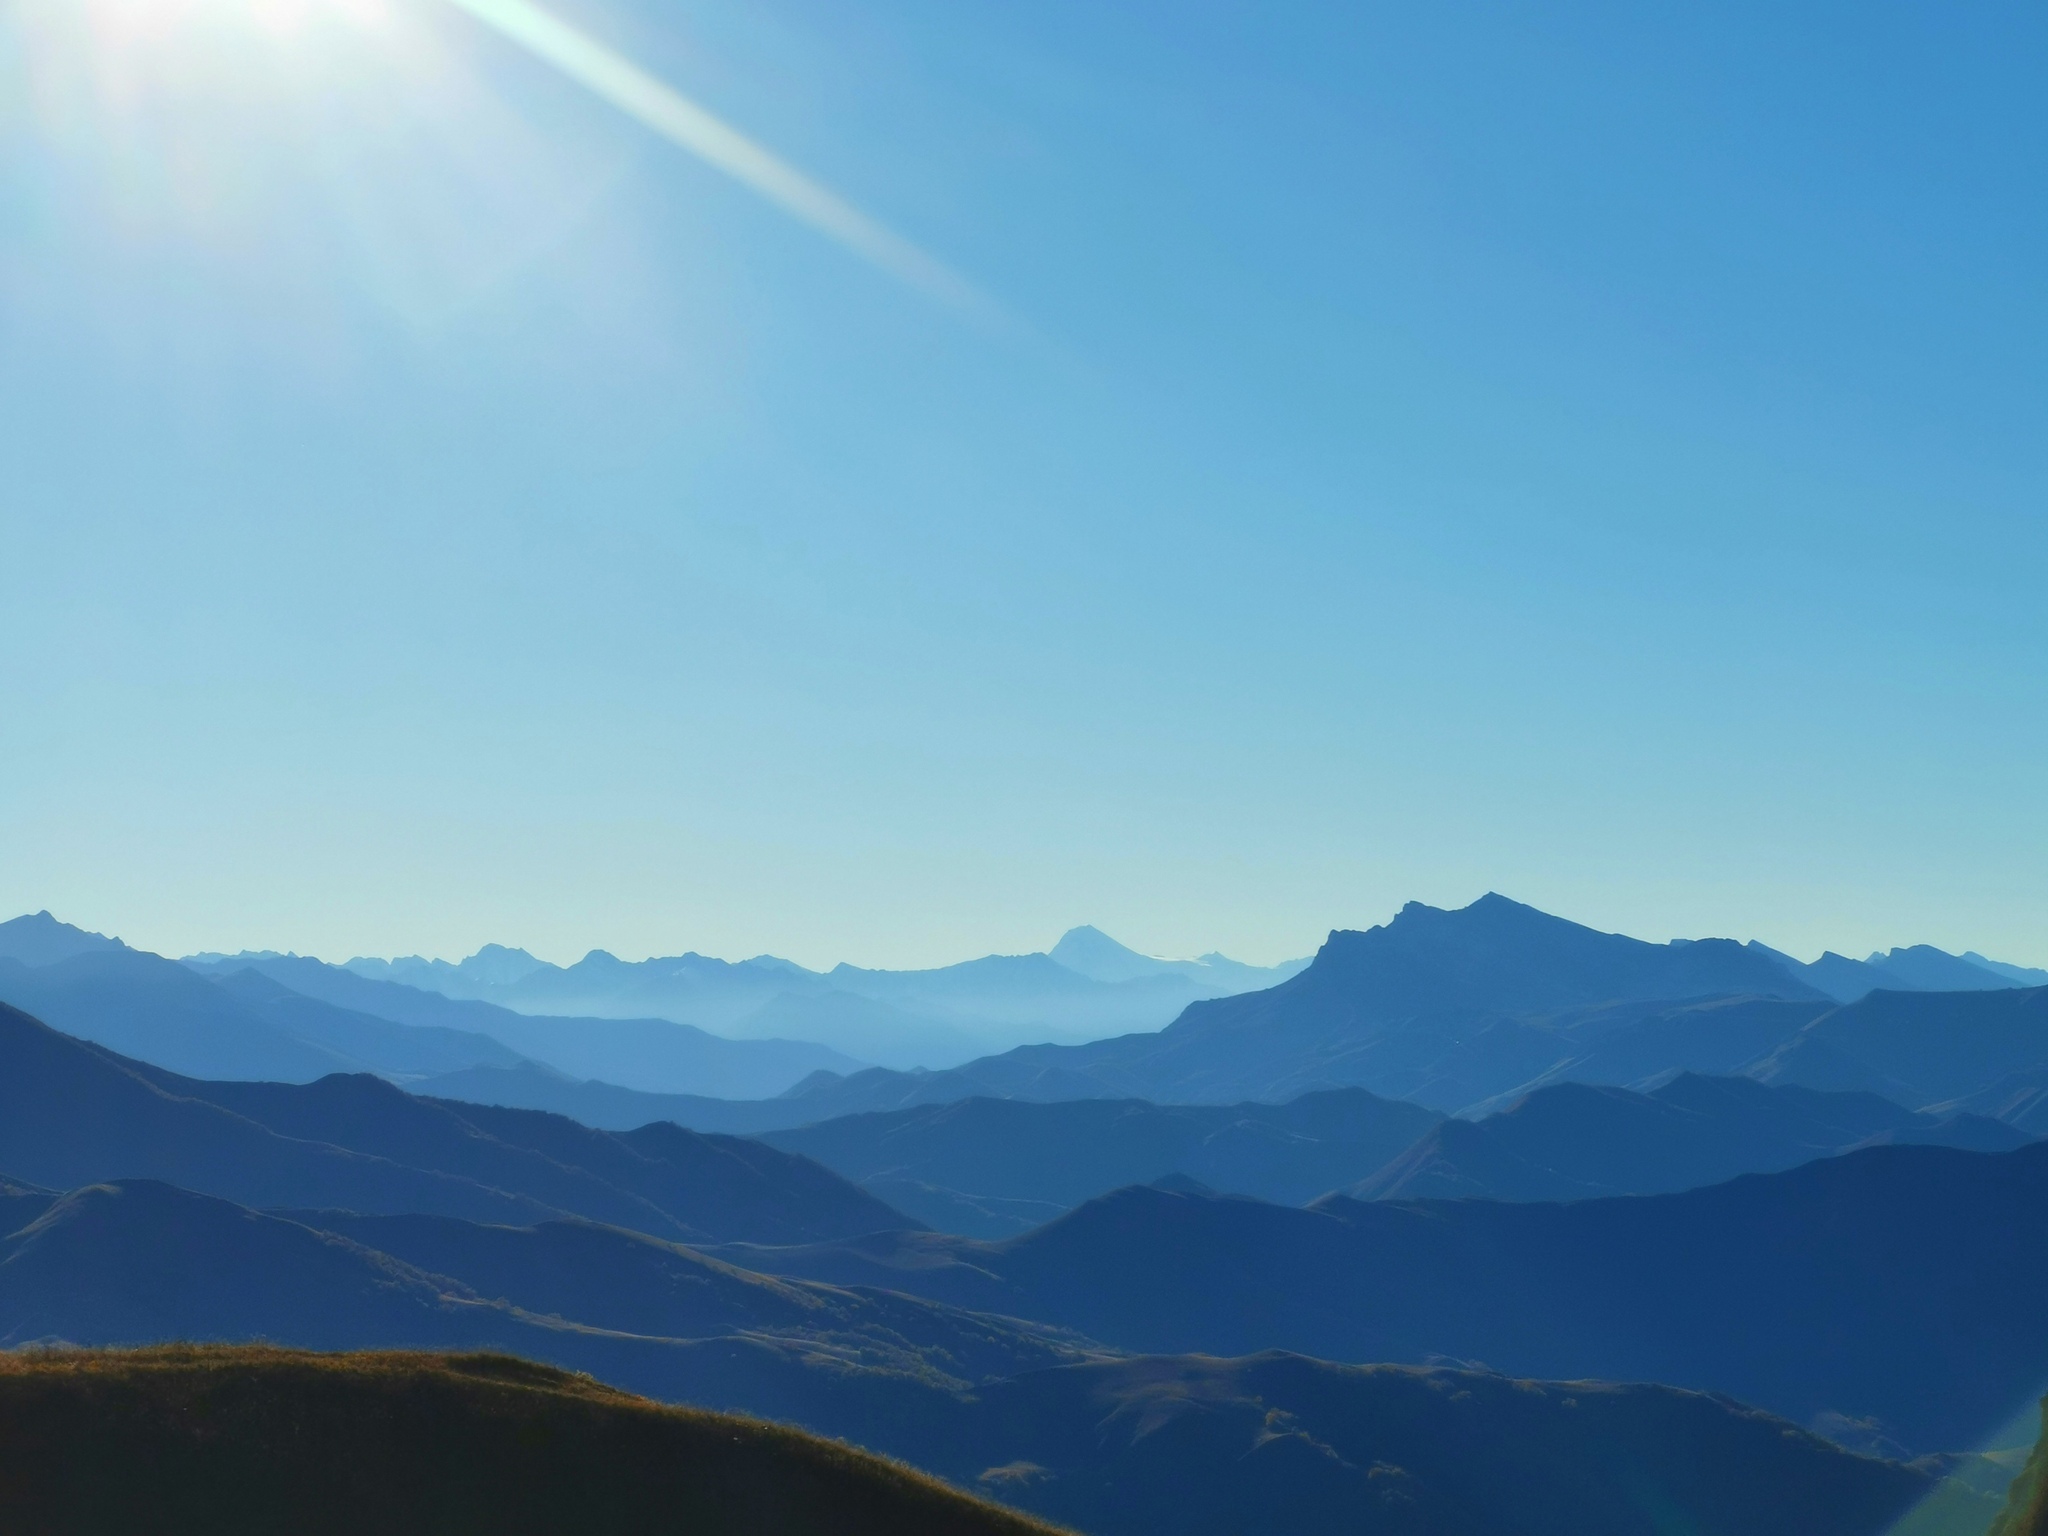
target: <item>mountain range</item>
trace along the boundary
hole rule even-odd
[[[1979,1114],[1916,1114],[1876,1095],[1767,1086],[1752,1079],[1681,1075],[1645,1093],[1572,1083],[1548,1085],[1479,1120],[1451,1118],[1359,1089],[1327,1090],[1280,1105],[1184,1106],[1125,1100],[1037,1102],[976,1098],[888,1113],[847,1116],[760,1137],[772,1145],[809,1156],[940,1231],[987,1238],[1013,1236],[1115,1188],[1173,1177],[1215,1191],[1301,1206],[1338,1189],[1362,1199],[1478,1197],[1525,1201],[1676,1192],[1888,1142],[1924,1143],[2003,1152],[2028,1143],[2029,1133]]]
[[[782,1036],[823,1042],[857,1057],[894,1067],[943,1068],[1013,1043],[1081,1040],[1121,1031],[1162,1027],[1192,1001],[1267,987],[1297,973],[1308,961],[1256,968],[1214,953],[1197,960],[1167,960],[1138,954],[1089,926],[1069,931],[1049,953],[987,957],[924,971],[873,970],[844,964],[820,973],[769,955],[735,963],[691,953],[630,963],[597,949],[569,967],[554,966],[518,949],[489,945],[462,962],[358,957],[345,964],[358,975],[532,1013],[668,1018],[739,1038]]]
[[[1107,1344],[1140,1352],[1234,1355],[1272,1347],[1340,1361],[1477,1362],[1515,1376],[1650,1380],[1729,1395],[1806,1424],[1916,1453],[1973,1446],[2012,1416],[2048,1379],[2048,1316],[2036,1303],[2048,1281],[2048,1227],[2032,1216],[2048,1205],[2048,1143],[1999,1154],[1890,1144],[1682,1193],[1553,1203],[1324,1199],[1305,1209],[1154,1187],[1119,1190],[1022,1236],[994,1243],[935,1233],[898,1233],[802,1247],[719,1246],[714,1255],[780,1275],[891,1288],[960,1306],[1069,1327]]]
[[[1353,1086],[1470,1117],[1558,1080],[1641,1086],[1676,1071],[1755,1074],[1774,1082],[1873,1088],[1916,1108],[1982,1094],[2048,1065],[2023,1023],[1977,1054],[1969,1071],[1914,1075],[1911,1060],[1858,1062],[1864,1021],[1886,1016],[1890,1033],[1939,1038],[1951,1018],[2025,1013],[2028,990],[1982,966],[1924,948],[1876,957],[1926,980],[1966,967],[1977,980],[1953,992],[1876,991],[1845,1007],[1778,952],[1716,939],[1660,945],[1604,934],[1492,895],[1454,913],[1412,904],[1382,928],[1334,934],[1306,969],[1265,990],[1194,1002],[1164,1029],[1071,1045],[1033,1044],[940,1071],[864,1068],[821,1045],[782,1039],[729,1040],[672,1020],[536,1015],[373,977],[301,956],[196,957],[181,967],[38,916],[0,925],[0,991],[68,1029],[193,1076],[309,1080],[331,1070],[369,1070],[452,1097],[589,1116],[613,1129],[668,1117],[704,1130],[775,1132],[828,1118],[985,1096],[1049,1101],[1137,1097],[1160,1103],[1278,1102],[1321,1090]],[[879,996],[829,988],[832,1008],[889,1008],[888,996],[1007,1008],[1030,996],[1055,1014],[1075,989],[1194,983],[1186,972],[1215,971],[1211,986],[1244,982],[1249,972],[1219,958],[1173,963],[1135,955],[1093,930],[1074,930],[1058,950],[1111,980],[1090,978],[1049,956],[996,957],[930,972],[830,972]],[[727,963],[686,956],[674,963],[589,962],[598,971],[638,976],[647,987],[737,974]],[[514,951],[484,951],[467,977],[476,991],[562,974]],[[748,985],[815,974],[765,959],[748,962]],[[418,962],[443,984],[464,968]]]
[[[860,1064],[820,1045],[784,1040],[733,1041],[665,1020],[535,1018],[481,1003],[457,1002],[413,988],[372,982],[314,960],[285,956],[245,963],[181,964],[69,926],[43,913],[0,924],[0,999],[120,1052],[194,1077],[305,1082],[336,1071],[372,1071],[400,1082],[482,1068],[539,1068],[563,1083],[614,1072],[653,1092],[700,1092],[745,1098],[776,1093],[818,1070],[856,1071]]]
[[[294,1084],[182,1076],[0,1010],[0,1298],[0,1342],[263,1338],[333,1349],[500,1347],[665,1399],[771,1416],[909,1460],[962,1486],[1095,1532],[1522,1529],[1529,1509],[1574,1531],[1885,1530],[1950,1464],[1902,1458],[1974,1445],[2048,1375],[2048,1325],[2027,1302],[2048,1278],[2048,1243],[2024,1217],[2048,1192],[2048,1148],[1953,1104],[1935,1114],[1813,1076],[1849,1070],[1960,1099],[2021,1081],[2037,1062],[2039,989],[1874,995],[1843,1007],[1745,945],[1640,946],[1497,901],[1345,937],[1279,989],[1201,1004],[1112,1069],[1221,1081],[1264,1042],[1270,1072],[1299,1079],[1358,1060],[1397,1077],[1431,1048],[1476,1082],[1488,1050],[1531,1041],[1573,1053],[1462,1115],[1353,1084],[1227,1104],[1134,1103],[1073,1062],[1096,1047],[1041,1047],[972,1066],[1050,1091],[1061,1074],[1091,1091],[1064,1103],[982,1097],[734,1138],[663,1121],[609,1131],[554,1114],[427,1096],[358,1070]],[[456,1070],[638,1099],[621,1086],[580,1082],[466,1024],[490,1008],[290,957],[204,970],[60,935],[19,972],[93,971],[182,988],[311,1051],[349,1040],[426,1052],[475,1035],[506,1053]],[[952,1073],[900,1073],[816,1074],[777,1103],[810,1113],[860,1082],[920,1091]],[[1637,1069],[1633,1089],[1574,1076]],[[1673,1075],[1693,1060],[1743,1078]]]
[[[1105,1099],[1048,1103],[981,1098],[894,1112],[843,1117],[761,1137],[769,1144],[810,1157],[940,1230],[992,1238],[1026,1230],[1111,1189],[1178,1174],[1224,1190],[1300,1205],[1377,1169],[1430,1130],[1440,1118],[1434,1112],[1355,1089],[1311,1094],[1284,1105],[1188,1106]]]
[[[778,1129],[847,1113],[898,1109],[979,1095],[1052,1101],[1097,1097],[1180,1103],[1280,1102],[1313,1091],[1353,1086],[1453,1113],[1478,1113],[1554,1081],[1643,1084],[1678,1070],[1720,1075],[1754,1072],[1773,1082],[1874,1089],[1915,1108],[1989,1088],[2005,1075],[2048,1066],[2048,1031],[2033,1026],[2045,989],[1873,993],[1841,1005],[1760,948],[1717,939],[1656,945],[1585,928],[1496,895],[1454,912],[1410,904],[1390,923],[1364,932],[1334,932],[1304,972],[1265,991],[1191,1004],[1167,1029],[1071,1046],[1029,1045],[940,1073],[821,1074],[785,1092],[781,1110],[761,1109],[751,1129]],[[1977,1043],[1956,1063],[1934,1066],[1958,1020]]]
[[[765,1274],[916,1295],[938,1305],[1072,1331],[1071,1347],[1239,1356],[1277,1347],[1340,1361],[1479,1361],[1521,1377],[1649,1380],[1726,1393],[1808,1424],[1860,1422],[1914,1452],[1966,1447],[2048,1376],[2048,1323],[2029,1302],[2048,1279],[2048,1230],[2022,1216],[2048,1199],[2048,1143],[1996,1155],[1921,1145],[1883,1145],[1682,1193],[1559,1204],[1323,1198],[1307,1209],[1151,1186],[1120,1190],[998,1244],[926,1231],[814,1161],[746,1139],[701,1136],[663,1123],[618,1136],[542,1114],[422,1100],[371,1078],[339,1076],[309,1086],[194,1082],[115,1057],[8,1010],[0,1015],[0,1166],[18,1180],[7,1225],[45,1255],[76,1239],[97,1255],[40,1269],[18,1250],[0,1264],[14,1286],[44,1272],[40,1319],[16,1316],[0,1335],[135,1341],[149,1315],[78,1317],[95,1288],[129,1308],[170,1305],[162,1265],[179,1252],[205,1266],[194,1304],[216,1307],[211,1327],[338,1345],[375,1342],[274,1330],[316,1304],[302,1284],[274,1287],[229,1249],[252,1238],[248,1206],[355,1214],[262,1218],[292,1231],[325,1231],[429,1275],[480,1274],[474,1294],[522,1308],[520,1334],[548,1315],[619,1333],[694,1334],[632,1313],[599,1310],[598,1299],[637,1272],[620,1254],[656,1254],[655,1295],[704,1294],[659,1273],[705,1274],[696,1253]],[[1808,1117],[1853,1133],[1883,1116],[1817,1093]],[[594,1246],[504,1237],[504,1230],[616,1232]],[[511,1324],[500,1316],[475,1337],[413,1332],[385,1342],[475,1345]],[[979,1322],[1008,1338],[1026,1324]],[[129,1193],[89,1194],[112,1179]]]

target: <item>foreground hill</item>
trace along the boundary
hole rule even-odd
[[[133,1353],[0,1359],[0,1527],[55,1536],[116,1531],[175,1533],[431,1533],[686,1532],[693,1536],[1024,1536],[1047,1528],[868,1455],[759,1422],[660,1406],[548,1368],[505,1357],[383,1354],[320,1357],[273,1349],[170,1349]]]
[[[157,1186],[136,1185],[57,1196],[0,1259],[0,1318],[77,1339],[251,1335],[338,1349],[381,1341],[424,1347],[506,1347],[664,1398],[772,1416],[904,1458],[957,1484],[1108,1536],[1386,1534],[1571,1530],[1575,1536],[1645,1536],[1676,1527],[1707,1536],[1874,1536],[1933,1485],[1926,1472],[1856,1455],[1728,1401],[1665,1388],[1519,1382],[1481,1372],[1333,1366],[1299,1357],[1096,1360],[1050,1336],[901,1297],[762,1279],[630,1234],[569,1227],[525,1233],[412,1218],[353,1219],[348,1239]],[[470,1286],[367,1247],[379,1240],[476,1279]],[[582,1312],[583,1319],[540,1316],[492,1293]],[[725,1330],[692,1340],[628,1329]],[[48,1431],[93,1438],[59,1415]]]
[[[762,1137],[768,1144],[811,1157],[937,1228],[979,1236],[1002,1236],[1025,1230],[1112,1189],[1177,1173],[1218,1189],[1289,1203],[1304,1203],[1385,1164],[1441,1120],[1433,1111],[1354,1089],[1308,1095],[1284,1105],[1165,1106],[1130,1100],[1089,1100],[1047,1104],[983,1098],[886,1114],[852,1116]]]
[[[374,1077],[339,1075],[306,1085],[192,1080],[116,1056],[0,1005],[0,1170],[40,1185],[65,1189],[107,1179],[152,1177],[255,1206],[341,1207],[370,1212],[424,1212],[520,1224],[568,1213],[670,1237],[786,1242],[915,1224],[816,1163],[749,1140],[704,1136],[661,1123],[620,1135],[597,1131],[558,1116],[421,1100]]]
[[[926,1232],[791,1249],[722,1248],[721,1256],[775,1273],[890,1287],[963,1306],[1059,1324],[1133,1351],[1233,1355],[1274,1346],[1331,1359],[1369,1361],[1475,1360],[1519,1376],[1660,1381],[1728,1394],[1809,1425],[1854,1423],[1916,1452],[1970,1448],[2005,1421],[2048,1379],[2048,1220],[2048,1143],[1996,1156],[1924,1146],[1883,1146],[1682,1194],[1537,1205],[1486,1201],[1362,1202],[1335,1196],[1305,1210],[1149,1188],[1122,1190],[1022,1237],[994,1244]]]
[[[2044,1405],[2044,1429],[2024,1467],[2009,1489],[2005,1508],[1993,1523],[1987,1536],[2048,1536],[2048,1405]]]

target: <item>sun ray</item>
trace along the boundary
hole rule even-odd
[[[990,303],[960,275],[670,86],[530,0],[448,0],[452,4],[579,83],[637,121],[901,281],[958,309],[987,313]]]

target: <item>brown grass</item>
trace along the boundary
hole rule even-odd
[[[684,1533],[707,1536],[1045,1536],[1052,1529],[873,1456],[761,1421],[664,1406],[506,1355],[387,1352],[326,1355],[267,1347],[171,1347],[0,1355],[0,1530],[11,1536],[181,1536],[286,1533],[406,1536],[449,1533]]]

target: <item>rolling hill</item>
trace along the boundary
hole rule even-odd
[[[563,1531],[751,1536],[1023,1536],[1046,1527],[874,1457],[756,1421],[663,1407],[539,1365],[494,1355],[319,1355],[272,1349],[173,1349],[0,1359],[0,1523],[10,1530],[65,1536],[116,1531],[223,1536],[277,1532],[506,1535]]]

